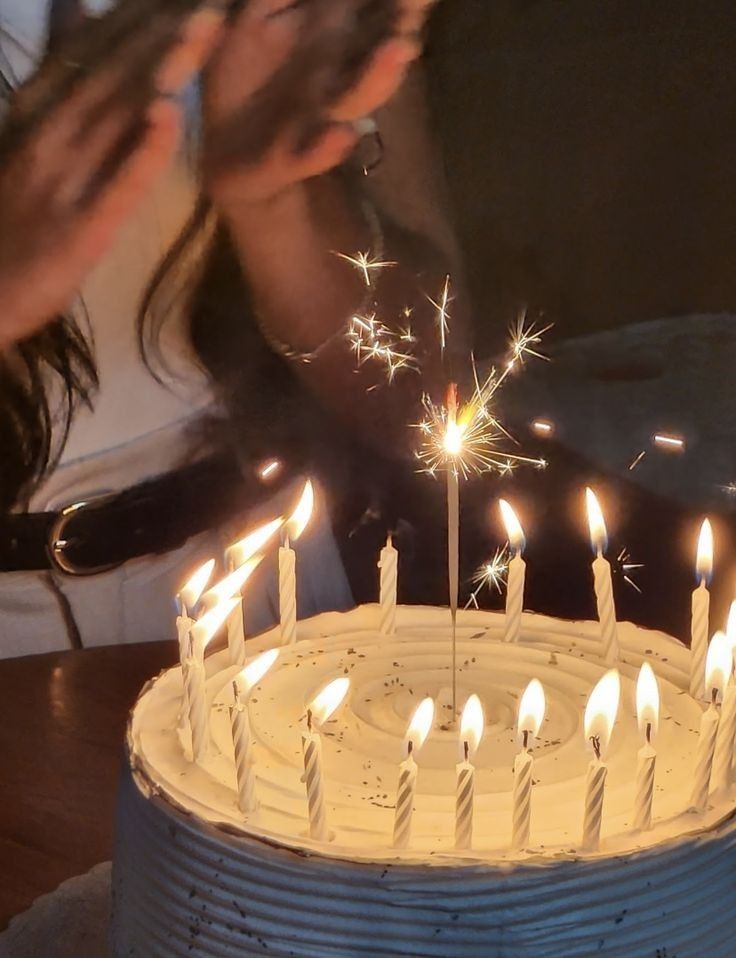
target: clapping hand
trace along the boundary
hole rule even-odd
[[[135,37],[110,54],[104,66],[79,78],[68,95],[33,123],[24,122],[25,100],[21,89],[0,144],[0,347],[27,335],[68,307],[82,281],[110,245],[119,226],[142,199],[171,160],[178,143],[182,123],[181,109],[170,97],[200,69],[220,35],[221,15],[204,9],[186,20],[167,56],[157,65],[147,97],[129,97],[125,93],[140,77],[132,75],[135,68]]]
[[[353,122],[375,111],[394,95],[421,49],[419,36],[433,0],[394,0],[386,5],[373,1],[376,8],[393,10],[388,30],[374,47],[364,50],[365,38],[344,35],[370,3],[360,0],[323,0],[316,6],[277,0],[251,0],[237,17],[207,69],[205,91],[206,157],[209,186],[217,203],[265,201],[296,183],[321,174],[340,164],[353,149],[358,138]],[[360,51],[359,68],[346,90],[338,78],[323,72],[342,62],[337,52],[329,65],[309,63],[309,52],[332,50],[339,39]],[[282,78],[281,88],[270,101],[263,99],[261,114],[269,130],[253,129],[260,100]],[[222,144],[227,130],[241,133],[226,147]],[[382,22],[379,10],[370,20],[375,31]],[[322,101],[332,88],[336,92],[329,102]],[[273,116],[282,118],[275,130]]]

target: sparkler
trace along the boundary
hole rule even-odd
[[[469,609],[471,605],[478,609],[478,596],[483,589],[487,587],[490,591],[495,589],[501,595],[506,582],[506,577],[508,569],[509,553],[508,547],[498,548],[494,555],[477,569],[473,576],[472,581],[477,587],[471,594],[465,608]]]
[[[372,279],[372,272],[379,272],[385,268],[389,268],[397,265],[396,261],[386,261],[372,255],[369,251],[357,253],[353,256],[339,252],[334,254],[350,264],[361,273],[366,286],[370,288],[373,284]]]
[[[415,340],[410,329],[401,330],[398,334],[378,320],[375,313],[368,316],[353,315],[348,328],[347,338],[356,356],[359,367],[371,360],[384,363],[388,380],[390,384],[399,370],[407,368],[417,372],[419,367],[411,348]]]
[[[427,297],[430,303],[434,306],[437,311],[437,324],[439,332],[441,352],[444,354],[449,333],[449,306],[452,299],[450,292],[451,287],[449,274],[445,279],[443,289],[439,298],[439,302]]]
[[[422,442],[416,456],[422,464],[422,470],[434,475],[443,468],[451,468],[463,478],[489,471],[508,474],[519,464],[524,463],[545,469],[546,460],[512,453],[500,446],[505,441],[512,440],[490,405],[506,378],[509,367],[499,376],[493,368],[484,382],[479,381],[475,367],[473,368],[475,383],[471,398],[450,415],[448,407],[435,404],[428,396],[423,397],[424,420],[415,426],[420,432]]]
[[[632,562],[630,553],[626,547],[622,547],[615,560],[614,565],[614,571],[622,576],[623,580],[638,593],[642,595],[642,590],[632,577],[632,573],[643,568],[645,564]]]
[[[540,352],[537,348],[541,343],[542,338],[555,324],[549,324],[540,329],[533,323],[527,325],[525,310],[519,316],[511,329],[510,350],[510,355],[507,365],[507,371],[513,368],[518,364],[522,366],[528,356],[546,361],[550,358]]]
[[[508,474],[520,463],[527,463],[540,468],[546,468],[546,461],[511,453],[501,447],[502,442],[512,439],[491,407],[496,394],[512,371],[530,356],[543,357],[537,348],[542,335],[549,327],[539,330],[534,325],[526,326],[523,315],[512,329],[509,356],[500,375],[494,368],[482,382],[473,363],[474,388],[469,400],[460,406],[455,383],[450,385],[445,405],[435,405],[428,396],[423,397],[424,419],[417,426],[422,440],[417,455],[424,471],[435,476],[439,470],[445,470],[447,483],[448,563],[449,602],[452,627],[452,692],[453,716],[457,715],[456,674],[456,629],[459,583],[459,479],[489,471]],[[438,309],[441,336],[446,335],[449,281]]]

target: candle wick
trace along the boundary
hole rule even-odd
[[[713,687],[712,690],[712,698],[711,700],[712,706],[717,707],[718,691],[717,687]]]
[[[307,713],[307,727],[310,732],[312,731],[312,710],[308,708]]]
[[[528,749],[529,730],[525,729],[524,731],[523,729],[523,749],[526,750]]]
[[[414,745],[413,740],[409,739],[407,745],[407,751],[408,757],[411,757],[414,749]]]
[[[590,740],[597,760],[601,760],[601,754],[600,737],[596,735],[590,737]]]
[[[465,762],[469,762],[469,744],[466,740],[464,743],[464,758]]]
[[[387,538],[387,543],[386,543],[388,548],[391,548],[393,544],[393,538],[392,533],[388,533]]]
[[[646,740],[647,744],[651,744],[652,727],[652,723],[648,721],[646,728]]]
[[[290,550],[290,538],[288,532],[286,532],[284,536],[284,548],[288,550],[289,548]]]

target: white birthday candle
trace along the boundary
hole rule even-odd
[[[192,627],[189,633],[189,651],[185,673],[187,684],[187,696],[192,744],[192,757],[195,762],[200,762],[207,754],[209,743],[209,711],[206,694],[205,667],[204,658],[206,647],[231,613],[238,599],[227,599],[205,613]]]
[[[268,543],[284,524],[284,517],[278,517],[261,525],[227,548],[225,552],[225,567],[229,574],[257,557],[259,562]],[[231,665],[242,665],[246,659],[244,618],[242,596],[241,601],[236,604],[228,621],[228,646]]]
[[[380,632],[385,635],[391,635],[395,634],[396,622],[398,571],[398,552],[393,545],[392,536],[388,535],[385,547],[380,552],[379,564],[380,572],[380,593],[379,597],[380,611]]]
[[[274,649],[262,654],[242,670],[233,682],[233,702],[230,713],[239,808],[243,814],[251,813],[257,809],[256,781],[256,772],[249,712],[249,701],[252,690],[261,680],[272,666],[278,656],[278,650]]]
[[[699,584],[692,594],[690,677],[690,694],[701,701],[705,695],[705,661],[708,648],[710,600],[708,585],[712,572],[713,562],[713,535],[710,521],[706,518],[703,522],[698,541],[696,564],[696,573]]]
[[[298,612],[297,605],[297,580],[296,576],[297,560],[296,553],[290,544],[299,539],[310,521],[314,510],[314,490],[311,480],[307,480],[296,508],[286,524],[286,532],[283,544],[279,551],[279,603],[282,644],[291,644],[296,641]]]
[[[595,592],[603,649],[603,657],[607,663],[613,665],[618,661],[619,653],[618,635],[615,605],[613,595],[612,576],[610,563],[603,556],[607,545],[607,533],[604,519],[597,498],[589,487],[586,491],[586,499],[591,542],[596,555],[592,565]]]
[[[656,752],[652,744],[658,730],[659,714],[659,691],[657,681],[649,662],[644,662],[638,675],[636,694],[638,726],[644,737],[644,744],[637,754],[637,765],[634,816],[633,826],[635,830],[646,831],[651,827],[653,798],[656,767]]]
[[[712,792],[722,792],[728,790],[732,783],[732,769],[736,736],[736,677],[733,670],[734,656],[736,656],[736,602],[732,602],[726,633],[726,640],[732,652],[732,667],[728,684],[725,691],[716,741],[711,787]]]
[[[306,728],[302,734],[304,765],[304,779],[307,795],[311,838],[324,843],[329,837],[324,790],[322,759],[322,744],[319,730],[341,704],[348,690],[350,682],[348,678],[341,678],[332,682],[318,694],[307,709]]]
[[[546,707],[544,691],[540,682],[536,679],[532,679],[520,700],[517,728],[522,747],[514,762],[514,776],[512,822],[512,847],[516,850],[522,850],[528,847],[531,827],[531,811],[533,780],[533,761],[531,750],[533,740],[539,733]]]
[[[720,716],[720,704],[732,666],[732,654],[730,645],[724,633],[718,631],[709,644],[705,665],[705,686],[710,692],[710,704],[702,716],[693,779],[691,799],[691,808],[697,812],[704,812],[707,808],[709,789]]]
[[[508,570],[505,621],[504,642],[516,642],[519,636],[523,609],[526,565],[522,556],[525,544],[525,539],[522,527],[514,511],[507,501],[502,499],[499,503],[500,509],[513,555],[508,564]]]
[[[404,742],[406,757],[399,767],[399,777],[394,821],[393,840],[393,848],[406,848],[410,842],[418,768],[416,761],[416,756],[424,743],[431,729],[434,718],[434,701],[430,698],[425,698],[416,709],[410,722]]]
[[[598,851],[602,821],[606,778],[608,769],[603,759],[608,745],[618,709],[620,694],[620,678],[617,670],[611,670],[604,675],[594,688],[586,707],[584,723],[586,739],[591,746],[594,754],[587,771],[582,842],[581,846],[584,851]]]
[[[474,809],[475,771],[472,761],[483,734],[485,724],[482,706],[477,695],[470,695],[463,710],[461,721],[460,742],[463,758],[456,768],[457,777],[455,842],[457,849],[468,849],[472,847]]]

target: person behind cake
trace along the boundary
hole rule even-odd
[[[327,430],[347,427],[366,435],[392,421],[381,391],[364,394],[381,372],[368,367],[356,376],[342,333],[346,319],[366,298],[359,273],[331,252],[383,246],[383,259],[396,261],[376,289],[384,308],[414,307],[414,330],[430,313],[416,275],[435,286],[453,249],[440,216],[390,198],[392,215],[416,229],[411,236],[382,215],[392,182],[409,180],[402,165],[413,152],[389,150],[377,176],[365,178],[356,122],[393,97],[419,52],[417,35],[429,5],[421,0],[404,0],[393,33],[376,48],[361,76],[324,109],[324,129],[300,154],[290,148],[302,118],[280,129],[276,144],[252,164],[215,169],[215,133],[246,104],[251,93],[268,84],[302,37],[305,11],[270,0],[251,2],[226,28],[210,6],[191,17],[173,53],[148,69],[156,85],[141,99],[136,56],[154,20],[112,54],[42,121],[14,138],[31,97],[26,77],[41,85],[49,60],[34,77],[50,20],[49,45],[66,71],[75,68],[63,45],[88,27],[77,0],[14,0],[0,12],[3,88],[9,105],[0,164],[0,282],[3,402],[0,416],[6,449],[0,503],[6,517],[0,583],[4,655],[75,645],[162,638],[171,634],[171,598],[200,557],[222,553],[227,536],[292,501],[295,485],[286,482],[277,497],[258,477],[257,463],[279,454],[295,473],[311,460],[310,437]],[[350,593],[323,510],[305,548],[320,556],[320,577],[304,582],[303,612],[349,605]],[[393,107],[414,150],[424,149],[424,134],[406,84]],[[250,608],[254,628],[266,624],[272,612],[266,590],[260,608]],[[89,500],[73,522],[50,528],[62,509]],[[210,55],[200,95],[188,81]],[[171,246],[189,221],[191,242]],[[239,519],[223,535],[220,528],[236,512]],[[154,269],[166,247],[174,251]],[[341,426],[320,410],[327,405]],[[146,132],[129,140],[142,122]]]

